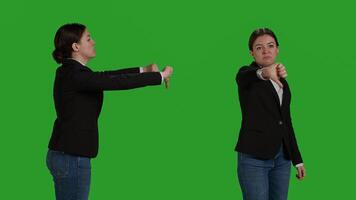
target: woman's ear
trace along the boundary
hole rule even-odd
[[[78,52],[79,51],[79,47],[78,43],[73,43],[72,46],[72,48],[74,52]]]
[[[254,53],[251,49],[249,52],[252,57],[254,57]]]

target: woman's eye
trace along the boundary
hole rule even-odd
[[[274,48],[274,45],[269,45],[269,48]]]
[[[257,47],[256,50],[261,50],[262,48],[261,47]]]

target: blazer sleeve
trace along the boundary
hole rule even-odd
[[[132,73],[140,73],[140,69],[139,67],[135,67],[133,68],[128,68],[115,70],[105,71],[107,73],[111,75],[129,74]]]
[[[236,81],[239,87],[239,88],[243,88],[247,87],[252,84],[259,81],[264,81],[260,79],[259,79],[256,72],[257,72],[258,68],[256,67],[245,66],[240,68],[236,76]]]
[[[126,72],[135,72],[130,70],[129,71],[125,70],[98,72],[94,72],[89,69],[85,68],[81,68],[74,71],[72,75],[73,85],[76,91],[92,91],[115,90],[124,90],[142,87],[150,85],[160,85],[162,80],[160,72],[138,73],[123,73]]]
[[[303,163],[303,160],[301,154],[299,150],[297,141],[294,130],[292,123],[290,108],[290,106],[287,110],[287,124],[291,134],[290,139],[291,151],[292,157],[291,159],[294,166],[300,163]],[[285,84],[286,87],[287,85],[289,92],[290,90],[288,84]]]

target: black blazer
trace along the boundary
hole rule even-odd
[[[265,81],[258,78],[256,72],[260,68],[254,61],[250,66],[241,67],[237,74],[236,79],[238,90],[240,105],[242,113],[242,121],[238,141],[235,150],[244,153],[252,155],[262,159],[272,159],[277,153],[281,145],[283,143],[285,152],[289,159],[291,159],[294,165],[298,164],[303,162],[297,143],[291,120],[290,110],[291,94],[287,81],[284,79],[279,80],[283,83],[283,91],[282,106],[280,106],[278,95],[271,81]]]
[[[149,85],[160,85],[162,80],[161,76],[159,72],[143,73],[139,73],[139,68],[134,68],[112,71],[98,72],[94,72],[89,68],[72,59],[66,59],[63,63],[57,70],[54,85],[54,99],[57,118],[54,123],[52,135],[48,147],[53,150],[61,151],[69,154],[88,157],[92,158],[97,156],[98,150],[98,126],[97,122],[100,113],[103,101],[103,90],[122,90],[143,87]]]

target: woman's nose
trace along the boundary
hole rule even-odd
[[[268,53],[268,49],[264,47],[262,49],[262,53],[264,54]]]

